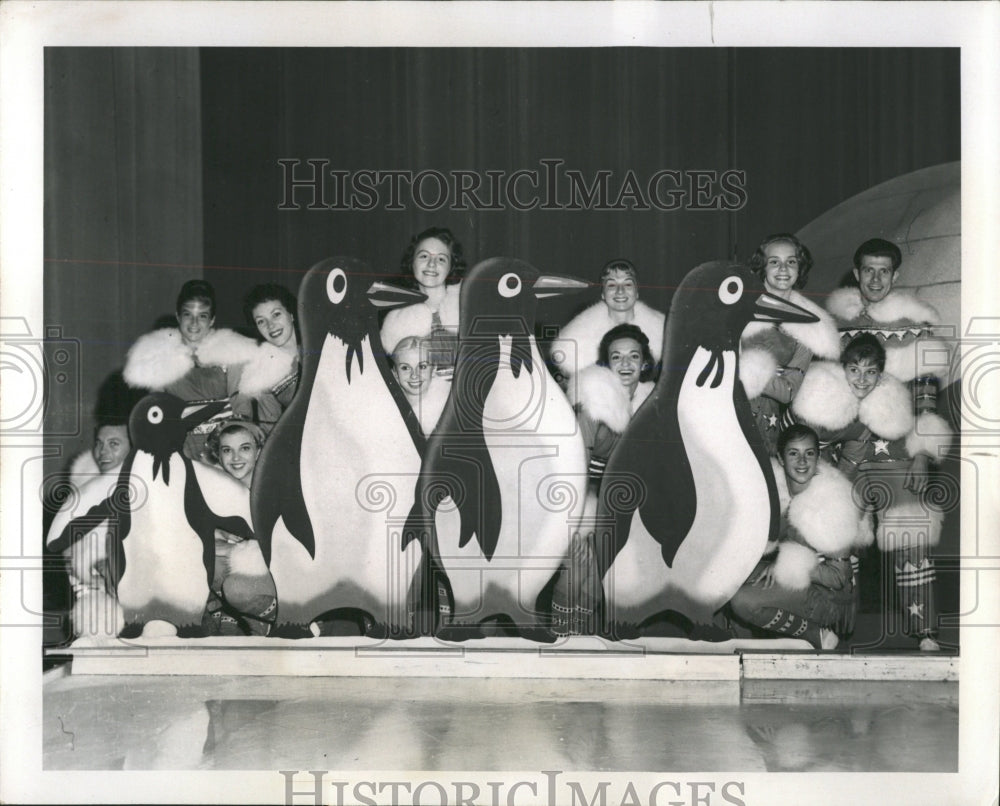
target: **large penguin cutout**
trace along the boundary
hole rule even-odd
[[[581,280],[543,275],[522,260],[495,257],[473,267],[462,287],[459,347],[451,394],[429,442],[405,539],[427,540],[432,557],[451,585],[453,612],[440,634],[499,616],[510,618],[517,627],[535,633],[541,626],[536,600],[563,560],[574,525],[570,514],[555,501],[583,501],[585,494],[585,450],[571,405],[546,368],[534,338],[536,299],[589,287]]]
[[[298,391],[265,444],[252,482],[251,501],[255,527],[276,587],[278,601],[276,623],[279,635],[306,636],[311,622],[331,610],[353,608],[365,612],[395,635],[405,627],[407,594],[420,553],[416,545],[403,552],[398,526],[392,526],[393,511],[399,512],[400,526],[410,508],[424,442],[417,418],[397,384],[380,340],[377,309],[426,300],[423,294],[373,281],[367,265],[355,258],[339,257],[321,260],[305,275],[299,290],[298,315],[303,347],[302,375]]]
[[[216,528],[244,538],[253,538],[248,490],[221,470],[189,459],[181,453],[187,431],[222,410],[224,403],[210,403],[185,416],[186,403],[173,395],[159,392],[143,397],[130,413],[129,432],[133,448],[122,464],[117,483],[109,495],[102,485],[84,485],[84,495],[100,489],[103,499],[92,504],[84,515],[75,518],[61,510],[50,533],[60,533],[51,546],[57,551],[65,550],[77,536],[110,520],[107,554],[125,622],[122,635],[133,635],[148,621],[163,620],[177,626],[179,635],[198,635],[214,572]]]
[[[721,261],[695,267],[684,279],[673,296],[665,330],[661,373],[654,391],[636,413],[608,461],[599,496],[597,542],[600,572],[604,572],[604,623],[608,626],[627,624],[626,632],[655,614],[672,609],[696,623],[710,623],[713,613],[732,597],[762,556],[769,537],[776,536],[780,508],[768,457],[754,424],[738,370],[740,334],[749,322],[814,322],[814,315],[767,292],[748,270]]]

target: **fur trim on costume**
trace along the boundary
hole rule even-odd
[[[888,373],[883,374],[878,384],[860,403],[858,409],[858,417],[862,423],[878,436],[891,440],[899,439],[911,432],[914,425],[912,396],[908,388]]]
[[[192,349],[185,345],[178,329],[161,329],[140,336],[128,351],[122,376],[129,387],[160,391],[182,378],[195,366]]]
[[[69,472],[69,481],[74,487],[78,489],[84,484],[96,477],[101,475],[101,471],[94,458],[92,452],[88,450],[81,453],[73,459]],[[115,468],[113,472],[115,476],[117,476],[119,468]]]
[[[905,445],[907,451],[911,457],[921,453],[929,455],[933,461],[938,461],[951,445],[953,434],[952,430],[946,421],[938,415],[931,412],[924,412],[917,417],[913,430],[907,435]]]
[[[944,515],[938,510],[926,507],[917,501],[908,501],[890,507],[879,513],[879,521],[876,536],[878,546],[881,551],[894,551],[918,546],[931,547],[937,546],[940,540]]]
[[[908,292],[900,289],[891,291],[880,301],[867,306],[867,313],[875,322],[886,325],[922,324],[931,325],[938,324],[940,320],[938,312],[930,305],[920,300]],[[866,308],[866,304],[858,287],[848,287],[835,290],[828,298],[827,310],[843,323],[851,323],[859,317]]]
[[[780,543],[774,566],[774,579],[782,586],[796,590],[808,588],[811,583],[811,572],[817,563],[817,554],[810,548],[801,544],[790,541]]]
[[[834,467],[821,461],[816,474],[803,492],[791,498],[787,514],[789,525],[816,551],[832,557],[844,556],[857,541],[862,514],[854,504],[851,482]]]
[[[253,360],[256,356],[258,351],[258,345],[256,341],[228,329],[216,329],[205,336],[195,347],[195,352],[198,362],[204,366],[214,366],[225,367],[235,365],[242,365]]]
[[[404,338],[411,336],[423,338],[431,334],[433,323],[433,312],[426,303],[422,302],[391,310],[386,316],[383,322],[380,334],[383,351],[390,356],[397,344]],[[460,295],[461,283],[446,286],[445,297],[439,309],[439,316],[444,327],[457,333],[460,320]]]
[[[603,423],[616,433],[623,432],[631,417],[627,392],[608,367],[592,365],[585,368],[571,379],[569,390],[569,399],[574,406],[579,404],[590,419]]]
[[[886,362],[885,371],[904,382],[908,382],[922,376],[932,376],[940,379],[946,376],[948,371],[947,366],[941,366],[941,355],[950,355],[948,345],[940,339],[922,336],[918,338],[908,339],[898,344],[890,341],[885,344],[886,352]]]
[[[571,379],[568,394],[571,404],[580,405],[587,416],[596,421],[603,423],[616,433],[623,433],[634,413],[649,395],[656,385],[650,381],[639,383],[631,401],[625,389],[612,371],[606,367],[593,365],[585,368]]]
[[[270,390],[296,371],[297,357],[267,342],[262,342],[258,346],[251,360],[244,366],[238,385],[238,392],[252,397],[256,397]]]
[[[572,375],[597,362],[600,343],[605,333],[616,325],[609,315],[607,307],[602,300],[581,312],[562,328],[559,337],[553,341],[550,352],[551,361],[565,374]],[[635,305],[633,323],[642,330],[649,340],[650,351],[657,362],[661,359],[665,315],[638,300]]]
[[[256,539],[249,539],[234,545],[230,555],[229,562],[230,572],[235,575],[255,577],[268,575],[269,571],[262,555],[259,544]]]
[[[792,403],[792,410],[796,417],[812,425],[828,429],[840,429],[845,427],[858,417],[859,401],[850,389],[841,364],[825,361],[813,361],[807,371],[800,388]]]
[[[875,540],[874,518],[870,512],[864,512],[861,517],[858,524],[858,530],[854,545],[857,548],[864,548],[873,544]]]
[[[793,290],[788,298],[790,302],[803,308],[817,316],[819,322],[807,323],[781,323],[778,329],[804,346],[817,358],[836,361],[839,357],[841,351],[840,336],[835,321],[828,312],[800,293]],[[742,338],[749,338],[772,327],[769,323],[751,322],[743,329]]]
[[[760,396],[777,371],[778,365],[773,355],[768,350],[757,347],[751,347],[740,351],[740,378],[747,396],[751,400]]]

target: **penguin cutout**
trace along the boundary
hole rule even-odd
[[[148,621],[163,620],[177,626],[179,635],[198,635],[214,572],[216,528],[247,539],[252,538],[249,495],[245,487],[222,471],[184,456],[182,450],[187,431],[222,410],[224,402],[208,404],[185,416],[186,403],[171,394],[157,393],[143,397],[130,413],[129,432],[133,448],[123,463],[114,489],[76,519],[61,511],[51,531],[60,535],[52,544],[54,550],[63,551],[79,536],[109,520],[107,554],[118,599],[126,621],[121,635],[135,634]],[[85,485],[86,494],[99,486]]]
[[[604,577],[604,625],[637,625],[663,611],[674,610],[696,623],[709,623],[715,611],[731,598],[762,556],[768,539],[777,537],[779,506],[767,452],[759,437],[739,375],[739,339],[748,322],[814,322],[816,316],[767,292],[747,269],[721,261],[699,265],[686,276],[673,295],[664,335],[661,374],[652,393],[634,416],[608,460],[599,495],[597,540],[599,571]]]
[[[452,598],[452,616],[443,629],[471,626],[492,617],[509,617],[518,629],[540,630],[538,597],[559,567],[575,525],[565,508],[554,505],[555,500],[584,501],[586,472],[585,450],[572,407],[547,369],[534,338],[536,299],[589,287],[583,280],[542,275],[526,262],[509,258],[492,258],[474,266],[462,285],[459,346],[451,393],[428,445],[405,538],[427,541],[436,566],[449,582]]]
[[[424,294],[372,281],[368,265],[352,257],[334,257],[318,262],[304,277],[299,290],[298,315],[303,347],[302,375],[298,391],[264,445],[252,483],[251,504],[255,527],[277,590],[276,628],[286,636],[307,636],[309,624],[332,609],[351,608],[366,612],[394,636],[403,630],[407,617],[406,598],[420,554],[418,545],[403,553],[398,526],[392,526],[395,511],[401,524],[410,508],[425,441],[416,417],[393,376],[379,334],[377,309],[426,300]]]

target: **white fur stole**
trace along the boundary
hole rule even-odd
[[[603,301],[599,301],[576,316],[562,329],[559,336],[551,345],[550,356],[554,364],[565,374],[572,375],[597,362],[600,343],[605,333],[616,325],[609,315],[607,307]],[[635,305],[633,322],[648,338],[651,353],[656,361],[661,360],[665,315],[638,300]]]
[[[296,371],[298,358],[268,342],[258,344],[252,357],[244,366],[238,383],[238,392],[253,397],[268,391]]]
[[[633,414],[646,399],[654,387],[654,383],[649,381],[639,383],[632,401],[612,370],[604,366],[592,365],[585,368],[571,379],[568,394],[571,404],[580,405],[588,417],[595,421],[603,423],[616,433],[623,433]]]

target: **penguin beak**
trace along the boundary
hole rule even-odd
[[[367,292],[369,303],[378,308],[392,308],[421,302],[427,299],[426,295],[418,291],[395,286],[379,281],[374,281]]]
[[[574,278],[556,275],[541,275],[532,286],[536,298],[540,299],[570,293],[575,293],[590,287],[591,283]]]
[[[188,431],[205,422],[224,410],[228,404],[228,401],[214,401],[206,404],[200,404],[196,406],[187,406],[183,411],[180,421],[184,426],[185,430]]]
[[[811,323],[819,321],[818,317],[803,308],[769,293],[765,292],[760,294],[754,306],[754,321],[766,322]]]

